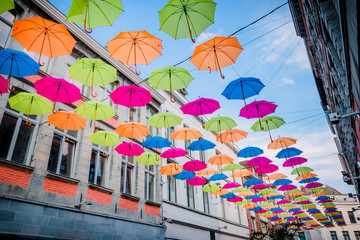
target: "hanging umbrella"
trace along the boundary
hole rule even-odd
[[[246,107],[246,103],[245,99],[259,94],[261,90],[265,87],[264,85],[259,79],[251,77],[247,77],[247,78],[242,77],[232,81],[227,85],[225,89],[221,94],[222,95],[226,97],[226,99],[230,100],[235,99],[239,99],[244,100],[245,105]]]
[[[155,148],[159,149],[172,146],[171,145],[171,142],[162,137],[157,136],[151,137],[150,137],[145,140],[142,144],[142,146],[149,148]],[[135,123],[130,125],[135,126],[140,126],[140,125],[138,125]],[[126,127],[122,128],[124,129],[124,130],[128,128]],[[144,126],[141,126],[143,128],[141,129],[145,129]],[[147,134],[142,137],[144,137],[149,133],[145,133]],[[147,131],[147,130],[144,131],[148,132]]]
[[[200,116],[201,118],[203,128],[204,128],[203,117],[201,116],[208,114],[210,114],[214,112],[218,109],[220,108],[219,102],[213,99],[207,98],[200,98],[196,100],[188,103],[180,107],[181,111],[185,114],[196,116]]]
[[[107,43],[107,46],[111,57],[120,61],[127,65],[134,64],[135,68],[135,72],[137,75],[141,74],[137,72],[136,67],[137,64],[148,64],[157,57],[161,56],[162,46],[161,47],[162,41],[147,32],[143,30],[142,31],[122,32],[117,35],[117,36]]]
[[[237,129],[232,129],[220,133],[216,138],[216,141],[219,142],[224,143],[228,143],[232,142],[234,152],[236,153],[235,151],[234,142],[237,142],[247,137],[248,133],[244,131]]]
[[[272,174],[267,177],[266,180],[275,180],[287,178],[287,176],[281,173],[274,173],[276,174]]]
[[[63,79],[56,78],[50,77],[44,77],[34,83],[35,88],[38,94],[41,95],[54,102],[53,109],[53,113],[54,111],[56,102],[68,103],[69,104],[81,99],[81,96],[80,89],[73,84],[70,83]]]
[[[290,148],[285,148],[280,151],[279,152],[279,153],[275,156],[280,159],[285,158],[285,159],[296,156],[301,155],[299,154],[303,153],[302,151],[298,149],[293,147],[288,147]]]
[[[263,154],[263,150],[257,147],[253,147],[249,146],[251,147],[247,147],[239,151],[237,154],[238,157],[246,158],[250,158],[255,157],[259,155]]]
[[[257,118],[259,119],[259,125],[260,129],[265,129],[262,125],[260,119],[274,112],[277,107],[278,106],[273,103],[262,100],[263,101],[255,101],[242,108],[240,111],[240,116],[248,119]]]
[[[183,170],[181,165],[180,164],[170,163],[165,165],[159,170],[163,175],[167,175],[171,176],[181,173],[182,171]]]
[[[260,166],[264,166],[270,164],[272,161],[266,157],[259,156],[259,157],[252,158],[252,159],[246,162],[246,165],[251,166],[255,166],[259,167]]]
[[[12,76],[19,78],[31,75],[36,75],[40,67],[40,65],[36,63],[33,59],[23,52],[7,48],[7,49],[0,50],[0,74],[8,75],[8,83],[6,89],[10,88],[10,80]]]
[[[203,159],[203,151],[211,149],[213,149],[216,145],[210,141],[202,139],[203,140],[198,140],[194,141],[189,145],[187,149],[191,150],[192,151],[201,151],[201,160],[205,161],[205,159]]]
[[[99,101],[87,101],[75,109],[79,115],[84,117],[88,119],[96,121],[97,120],[107,120],[112,117],[115,116],[114,110],[110,106]],[[94,132],[95,130],[95,121],[94,123]]]
[[[49,56],[47,57],[51,58],[64,55],[71,55],[73,48],[77,41],[74,39],[63,25],[47,20],[36,15],[35,17],[14,21],[12,36],[17,41],[28,51],[38,53],[40,54],[38,62],[42,67],[45,64],[40,64],[40,60],[42,55]]]
[[[262,195],[268,195],[268,194],[276,192],[276,191],[270,188],[265,188],[260,191],[258,193]],[[265,185],[268,186],[270,185]],[[260,183],[259,185],[261,185]]]
[[[250,200],[259,198],[260,200],[261,196],[254,194],[247,196],[244,198]]]
[[[183,169],[187,170],[188,171],[199,171],[205,169],[207,167],[206,163],[201,162],[203,161],[196,160],[192,160],[187,162],[183,165]]]
[[[201,190],[204,192],[211,192],[209,193],[215,192],[220,190],[220,187],[219,186],[215,184],[208,183],[204,185]]]
[[[7,93],[9,88],[9,83],[5,78],[0,75],[0,95],[4,94],[2,93]]]
[[[147,166],[152,165],[158,165],[161,161],[161,160],[160,156],[154,153],[145,152],[139,156],[136,157],[136,161],[139,163]],[[147,170],[147,172],[149,168],[148,166]]]
[[[141,147],[141,146],[135,143],[123,143],[119,145],[115,148],[115,152],[116,151],[120,154],[128,156],[138,156],[144,153],[144,151]]]
[[[196,176],[194,178],[186,180],[186,183],[190,185],[196,186],[200,186],[206,184],[206,179],[202,177]],[[196,194],[197,192],[197,187],[196,189]]]
[[[227,155],[223,154],[218,154],[213,156],[207,161],[207,162],[213,165],[221,165],[221,166],[223,165],[232,163],[235,160],[233,159]]]
[[[122,7],[121,0],[73,0],[66,18],[67,21],[73,22],[84,26],[84,30],[88,33],[91,33],[93,27],[106,26],[111,26],[118,16],[124,11]],[[85,29],[89,27],[89,30]]]
[[[255,195],[255,193],[253,192],[248,191],[246,192],[240,192],[240,194],[239,195],[243,197],[245,197],[246,201],[247,199],[247,197]]]
[[[243,50],[236,37],[214,37],[208,41],[196,47],[194,52],[190,59],[190,60],[195,66],[198,70],[202,70],[219,71],[220,75],[224,80],[225,77],[221,74],[221,69],[229,65],[234,64],[239,55]]]
[[[292,181],[288,179],[278,179],[277,181],[276,179],[272,185],[273,186],[279,186],[286,185],[292,183]]]
[[[94,144],[96,144],[100,146],[115,146],[121,143],[121,141],[118,135],[114,133],[107,131],[98,131],[96,132],[90,136],[89,137],[90,141]],[[104,152],[104,150],[103,149],[103,154],[106,155]]]
[[[186,69],[179,67],[167,66],[154,70],[148,80],[149,84],[150,84],[156,89],[168,91],[170,92],[170,98],[171,102],[175,102],[175,99],[172,99],[172,92],[181,89],[186,88],[192,81],[194,79]]]
[[[223,187],[223,189],[227,189],[236,188],[242,186],[238,183],[234,182],[228,182],[230,183],[226,183]]]
[[[246,169],[242,169],[242,170],[235,171],[234,174],[230,175],[230,177],[242,177],[251,176],[253,173]]]
[[[299,168],[295,168],[291,173],[293,175],[297,175],[309,173],[313,171],[314,171],[314,170],[308,167],[297,167]]]
[[[193,139],[197,139],[201,137],[202,135],[199,131],[193,128],[189,128],[185,127],[186,128],[180,128],[176,130],[172,133],[170,134],[170,138],[171,137],[176,140],[181,140],[188,141]]]
[[[292,167],[303,164],[303,163],[307,162],[307,159],[302,157],[294,157],[290,158],[284,162],[283,167]]]
[[[228,178],[229,177],[224,174],[220,173],[212,175],[209,179],[209,181],[217,181],[224,180]]]
[[[268,145],[268,149],[282,149],[287,148],[292,145],[295,144],[296,144],[296,140],[292,138],[285,137],[281,137],[276,139]]]
[[[234,193],[241,192],[239,193],[243,192],[247,192],[249,190],[247,188],[241,187],[237,187],[233,189],[232,192]]]
[[[0,14],[4,13],[5,12],[15,8],[14,0],[6,0],[2,1],[2,2],[0,6]]]
[[[270,200],[277,199],[283,199],[286,197],[282,195],[273,195],[275,196],[270,196],[269,200],[270,198]]]
[[[288,185],[283,185],[278,188],[279,191],[286,191],[296,189],[298,188],[296,186],[291,184],[286,184]]]
[[[213,192],[210,193],[213,194],[217,196],[219,196],[229,193],[229,191],[225,189],[220,188],[220,190]]]
[[[8,99],[11,108],[15,110],[19,111],[27,115],[27,117],[26,124],[31,125],[31,122],[28,122],[29,116],[30,115],[44,115],[50,112],[51,112],[52,107],[51,102],[47,99],[37,94],[31,93],[21,92]]]
[[[236,126],[237,126],[236,122],[231,118],[227,117],[220,116],[216,117],[212,117],[207,123],[206,121],[205,126],[204,124],[206,130],[209,131],[221,132],[225,130],[230,130]],[[222,135],[220,135],[220,142],[222,142]]]
[[[200,176],[203,175],[211,175],[219,173],[219,171],[215,169],[211,168],[206,168],[204,169],[203,169],[197,172],[196,175]]]
[[[227,199],[231,199],[237,197],[236,195],[230,192],[229,193],[222,195],[220,195],[220,198]]]
[[[309,183],[319,181],[320,179],[316,177],[311,178],[307,179],[306,179],[299,181],[300,184]]]
[[[93,86],[100,86],[104,87],[112,82],[117,81],[117,69],[112,66],[106,63],[99,59],[82,58],[74,64],[68,68],[70,76],[70,78],[79,82],[86,86],[91,86],[91,96],[96,98],[97,94],[93,94]]]
[[[194,173],[183,169],[179,174],[174,175],[175,180],[176,179],[183,180],[187,180],[195,177],[195,174]]]
[[[188,154],[187,153],[187,152],[180,148],[171,148],[167,150],[160,155],[163,158],[173,158],[182,157]]]
[[[278,170],[278,166],[277,166],[273,164],[269,164],[267,165],[263,165],[256,168],[255,171],[258,174],[265,174],[272,173]]]
[[[132,122],[128,123],[124,123],[119,125],[115,130],[121,137],[131,138],[131,139],[144,137],[148,135],[150,132],[150,131],[146,125],[138,123]]]
[[[220,169],[222,170],[220,171],[232,171],[232,174],[234,174],[234,171],[240,170],[245,168],[244,167],[238,164],[233,163],[229,163],[231,164],[228,164]],[[233,182],[235,182],[235,177],[233,177]]]
[[[255,186],[251,187],[251,189],[256,190],[260,190],[270,188],[270,186],[266,184],[256,184],[258,185],[253,185]]]
[[[246,181],[245,181],[243,185],[245,186],[249,186],[263,183],[263,181],[258,178],[252,178],[250,179]]]
[[[234,197],[236,198],[227,199],[228,202],[232,202],[237,203],[235,202],[240,202],[244,199],[239,196]]]
[[[178,39],[190,37],[193,42],[196,41],[192,38],[198,36],[209,26],[214,23],[214,17],[216,4],[211,0],[192,0],[188,1],[178,0],[170,0],[159,12],[160,30],[168,34],[174,38],[174,39]]]
[[[313,173],[309,172],[309,173],[300,174],[299,176],[294,179],[296,180],[302,180],[316,177],[317,175]]]
[[[50,115],[48,117],[49,124],[53,125],[58,128],[64,130],[69,130],[76,131],[85,127],[86,127],[86,119],[78,115],[77,113],[64,111],[57,111],[57,112]],[[66,138],[66,134],[65,132],[64,138]]]
[[[285,124],[285,122],[282,118],[274,116],[265,116],[267,117],[260,118],[259,121],[255,122],[252,126],[251,129],[256,132],[256,131],[260,131],[269,132],[270,140],[273,141],[272,138],[270,131],[270,130],[277,129],[284,124]]]
[[[154,115],[149,119],[147,124],[156,128],[168,128],[181,124],[182,120],[182,118],[172,113],[168,112],[162,112]],[[167,138],[166,135],[166,131],[165,134],[165,138]]]

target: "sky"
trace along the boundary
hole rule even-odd
[[[342,181],[341,166],[338,157],[333,135],[330,130],[320,104],[320,100],[303,41],[300,37],[296,35],[288,4],[260,21],[235,35],[243,49],[235,64],[229,66],[222,69],[225,79],[221,78],[218,72],[198,71],[192,63],[187,61],[178,66],[188,70],[194,79],[187,89],[188,94],[187,99],[192,101],[200,97],[212,98],[219,101],[221,108],[207,118],[218,115],[232,117],[238,124],[237,128],[248,132],[248,137],[237,143],[238,147],[256,146],[262,148],[266,156],[279,166],[279,171],[284,173],[294,180],[294,176],[290,175],[291,169],[281,167],[284,161],[274,158],[278,151],[266,149],[271,140],[267,132],[253,132],[250,128],[256,120],[239,117],[240,110],[244,105],[242,100],[227,100],[220,94],[229,82],[240,77],[257,77],[266,85],[258,96],[248,99],[247,103],[256,100],[263,100],[274,102],[278,105],[276,112],[270,115],[282,117],[287,123],[271,132],[274,139],[278,137],[289,137],[297,139],[297,144],[293,146],[304,151],[300,156],[307,158],[308,162],[304,165],[313,168],[318,175],[321,183],[329,185],[346,194],[354,191],[353,186],[348,185]],[[122,31],[134,31],[145,30],[156,37],[162,39],[162,55],[154,60],[148,65],[137,65],[141,73],[140,77],[146,79],[158,68],[170,65],[174,65],[191,56],[196,46],[216,36],[226,37],[269,12],[284,3],[284,0],[264,0],[260,1],[246,0],[215,0],[216,4],[214,23],[198,36],[195,45],[189,38],[175,40],[170,36],[159,30],[158,12],[168,1],[151,0],[122,0],[124,12],[116,20],[112,26],[94,28],[90,35],[103,46]],[[57,8],[65,14],[69,11],[71,0],[50,0]]]

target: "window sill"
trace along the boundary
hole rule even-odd
[[[77,179],[71,178],[57,174],[50,172],[48,172],[45,177],[50,179],[59,181],[72,184],[78,184],[80,181]]]
[[[121,193],[121,198],[124,198],[135,202],[139,202],[140,198],[129,194],[123,193]]]
[[[91,189],[93,189],[104,193],[111,194],[113,193],[113,190],[105,187],[90,183],[89,182],[88,187]]]
[[[34,169],[33,167],[25,165],[8,160],[1,158],[0,159],[0,166],[3,166],[8,167],[13,169],[18,170],[25,172],[32,173]]]
[[[154,202],[149,200],[145,200],[145,204],[150,206],[161,207],[161,203]]]

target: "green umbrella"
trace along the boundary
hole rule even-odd
[[[87,101],[75,109],[79,115],[94,121],[97,120],[106,120],[114,116],[115,116],[114,110],[108,105],[103,103],[99,101]],[[94,132],[95,130],[95,122],[94,124]]]
[[[207,122],[204,124],[206,130],[209,131],[221,132],[225,130],[230,130],[236,126],[238,125],[236,123],[232,118],[228,117],[219,116],[217,117],[213,117]],[[222,136],[221,134],[220,137]],[[222,143],[222,138],[221,141]]]
[[[302,201],[307,201],[311,200],[307,197],[301,196],[294,199],[296,200],[293,200],[297,202]]]
[[[316,208],[316,205],[312,203],[310,204],[304,204],[300,205],[303,207],[301,208],[307,209],[312,208]]]
[[[82,58],[74,64],[68,68],[70,74],[70,78],[79,82],[86,86],[91,86],[91,96],[96,98],[97,94],[93,95],[93,86],[105,86],[112,82],[117,81],[117,71],[115,68],[99,59]]]
[[[97,131],[96,133],[92,134],[89,138],[92,143],[95,144],[102,146],[115,146],[121,143],[121,141],[118,135],[114,133],[107,131]],[[105,155],[106,155],[104,152],[102,153]]]
[[[241,192],[246,192],[249,190],[243,187],[237,187],[233,189],[232,192],[232,193]]]
[[[236,205],[244,205],[249,203],[250,202],[246,199],[243,199],[243,200],[239,202],[235,202]]]
[[[148,166],[147,168],[147,172],[149,172],[149,167],[151,165],[156,165],[160,163],[161,161],[161,160],[160,156],[154,153],[146,152],[136,157],[136,161],[141,164],[146,165]]]
[[[170,92],[170,99],[173,103],[176,100],[171,98],[171,92],[181,89],[186,88],[191,82],[194,79],[186,69],[179,67],[168,66],[166,67],[160,68],[155,70],[151,75],[148,80],[149,84],[150,84],[156,89],[168,91]]]
[[[27,115],[27,117],[26,124],[31,125],[31,123],[27,121],[29,120],[29,115],[43,115],[48,113],[52,111],[52,105],[51,101],[37,94],[33,93],[20,92],[14,96],[8,99],[11,108],[15,110],[19,111]]]
[[[271,142],[273,141],[271,135],[270,130],[276,129],[285,124],[285,122],[282,118],[275,116],[268,116],[261,118],[252,125],[251,129],[254,131],[268,131],[270,136]]]
[[[292,203],[287,203],[285,204],[280,205],[285,208],[288,207],[293,207],[296,205]]]
[[[218,185],[214,184],[213,184],[208,183],[204,185],[201,190],[204,192],[215,192],[220,190],[220,187]]]
[[[259,190],[259,194],[264,195],[268,195],[268,194],[276,192],[275,190],[268,188],[264,189],[263,188],[260,192]]]
[[[313,188],[309,188],[308,191],[313,192],[317,192],[326,190],[326,188],[324,187],[317,187]]]
[[[271,206],[275,205],[274,204],[274,203],[267,201],[264,202],[260,204],[262,205],[259,205],[263,208]]]
[[[308,173],[314,171],[312,168],[307,167],[303,166],[305,167],[299,167],[294,169],[291,173],[291,175],[298,175]]]
[[[324,202],[326,203],[322,203],[319,205],[324,206],[334,206],[336,205],[332,202]]]
[[[15,8],[14,0],[2,0],[1,4],[0,5],[0,14],[1,14],[7,11]]]
[[[229,164],[228,164],[222,168],[221,167],[221,171],[232,171],[232,174],[234,174],[234,171],[243,169],[246,167],[241,166],[241,165],[233,163]],[[235,177],[233,177],[233,181],[235,182]]]
[[[298,189],[294,189],[292,190],[288,190],[284,192],[285,195],[293,193],[297,193],[302,191]]]
[[[84,30],[89,33],[93,32],[92,31],[92,27],[104,26],[108,26],[113,24],[116,19],[123,11],[121,0],[73,0],[68,13],[66,20],[72,22],[82,25],[84,25]],[[86,31],[86,27],[91,29]]]
[[[172,113],[168,112],[162,112],[154,115],[149,119],[147,124],[156,128],[168,128],[181,124],[181,123],[183,119],[180,117]],[[165,139],[166,137],[166,131],[165,133]]]
[[[277,216],[280,217],[281,217],[289,215],[289,213],[285,212],[281,212],[283,213],[278,213]]]
[[[216,4],[211,0],[170,0],[166,6],[159,11],[160,30],[167,33],[175,39],[185,38],[190,37],[193,42],[196,41],[192,38],[198,36],[202,32],[209,26],[214,23],[214,17]]]

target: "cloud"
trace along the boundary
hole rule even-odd
[[[295,85],[295,81],[292,79],[288,78],[284,78],[280,80],[277,85],[280,87],[281,86],[291,85]]]
[[[196,39],[196,40],[195,44],[192,44],[191,47],[193,49],[195,49],[195,47],[213,38],[217,36],[221,36],[223,34],[224,30],[220,29],[218,29],[217,32],[213,33],[207,32],[202,32]]]

